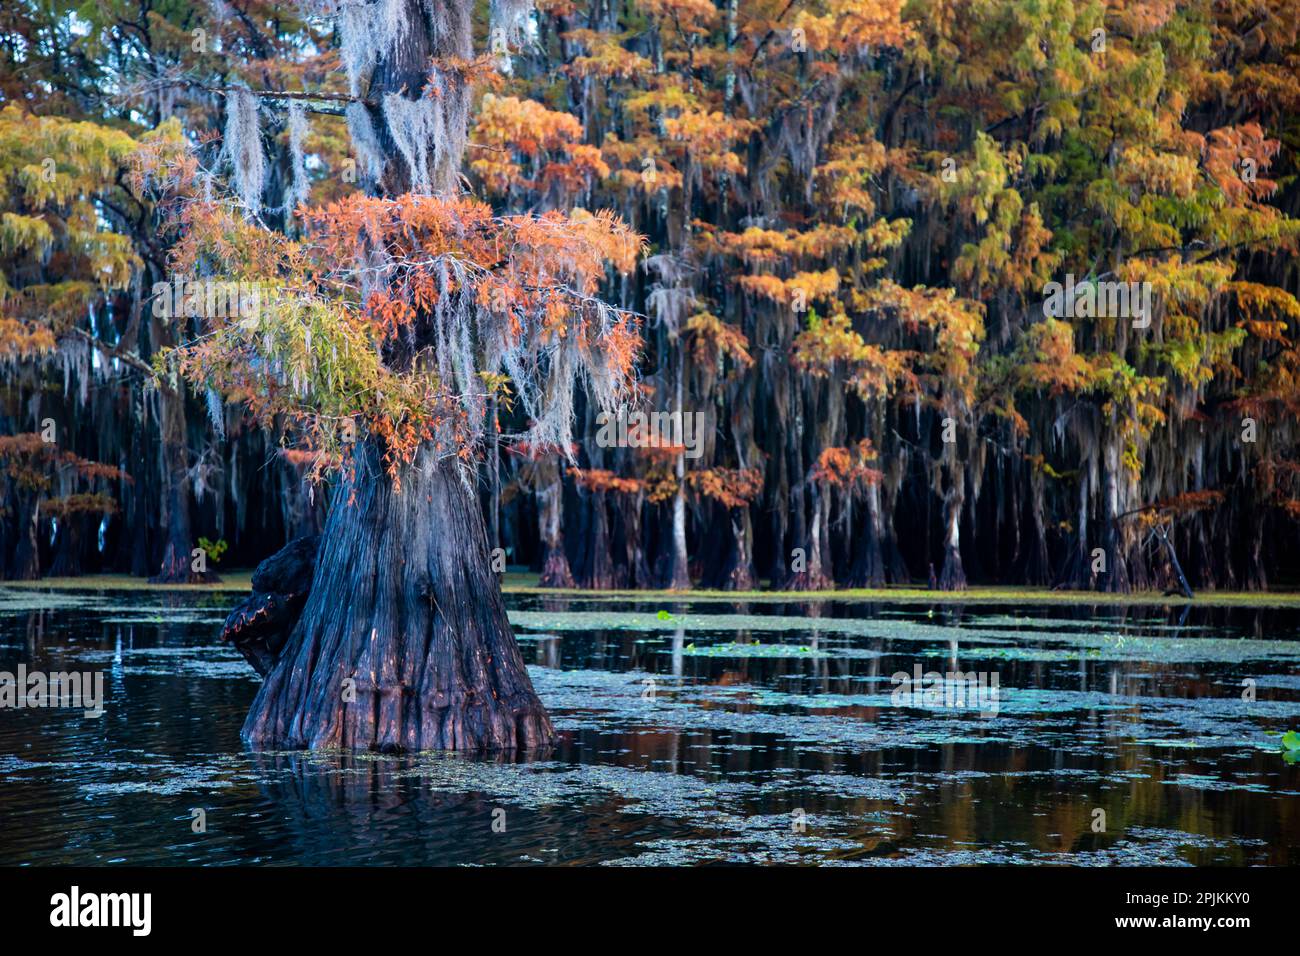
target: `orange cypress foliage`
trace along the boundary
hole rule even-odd
[[[612,404],[631,380],[640,343],[635,315],[606,306],[596,295],[608,267],[629,272],[642,251],[642,241],[610,212],[499,216],[477,199],[405,195],[391,200],[359,195],[302,211],[306,235],[296,241],[245,222],[222,203],[193,201],[184,206],[173,262],[179,271],[209,270],[262,284],[263,296],[256,318],[207,316],[205,334],[176,352],[179,370],[209,387],[246,394],[254,417],[268,424],[279,414],[287,417],[307,447],[322,450],[316,473],[342,463],[341,423],[347,418],[384,440],[390,470],[410,458],[422,443],[433,442],[448,454],[467,455],[480,436],[488,387],[480,375],[504,359],[519,397],[534,421],[530,441],[567,447],[569,422],[548,413],[547,401],[581,373],[595,387],[597,401]]]
[[[686,326],[687,332],[692,341],[693,354],[696,361],[707,366],[716,366],[723,357],[728,357],[742,370],[747,369],[754,363],[749,351],[749,340],[737,326],[727,323],[708,312],[700,312],[688,319]]]
[[[695,495],[716,501],[728,508],[741,508],[756,500],[761,495],[764,485],[763,470],[756,468],[740,469],[714,468],[688,472],[685,485]]]
[[[41,435],[35,432],[0,436],[0,469],[22,489],[43,493],[50,490],[60,475],[72,475],[74,479],[92,483],[98,480],[122,480],[130,482],[132,478],[119,468],[84,458],[62,449],[56,443],[44,441]]]
[[[59,517],[67,517],[79,514],[115,514],[118,510],[117,502],[111,495],[100,493],[78,493],[49,499],[42,505],[45,511]]]
[[[610,470],[602,469],[572,469],[568,472],[573,478],[577,486],[593,493],[635,494],[645,490],[645,483],[642,479],[622,477]]]
[[[513,187],[541,189],[554,185],[573,195],[611,173],[597,147],[582,143],[583,127],[573,114],[550,110],[537,101],[484,94],[472,135],[478,148],[469,167],[484,183],[491,194],[505,194]],[[531,176],[525,174],[525,164],[533,170]]]
[[[848,494],[858,494],[869,485],[880,482],[883,473],[867,464],[876,459],[877,455],[869,439],[863,439],[851,447],[830,447],[823,449],[809,475],[810,480],[829,488],[834,488]]]

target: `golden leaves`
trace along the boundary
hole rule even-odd
[[[698,312],[687,320],[686,329],[693,345],[693,353],[696,361],[707,366],[717,366],[721,357],[728,357],[742,370],[747,369],[754,363],[749,351],[749,341],[739,327],[725,322],[709,312]]]
[[[756,468],[743,469],[713,468],[691,471],[685,477],[687,489],[696,496],[716,501],[728,509],[744,507],[758,498],[764,487],[763,470]]]
[[[826,487],[835,488],[849,494],[858,494],[869,485],[879,482],[883,476],[882,472],[869,465],[877,456],[870,439],[863,439],[851,447],[829,447],[822,450],[809,474],[809,480]]]
[[[610,170],[596,147],[582,143],[583,131],[581,124],[572,114],[548,109],[536,101],[486,94],[482,99],[478,116],[471,135],[476,148],[469,166],[493,194],[504,194],[515,186],[525,189],[536,189],[557,183],[565,193],[573,194],[587,188],[595,181],[609,175]],[[532,177],[525,175],[525,162],[535,172]]]

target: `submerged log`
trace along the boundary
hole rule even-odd
[[[319,536],[306,536],[290,542],[285,548],[260,563],[252,575],[252,594],[230,612],[223,627],[221,639],[232,643],[263,678],[269,674],[300,616],[310,591],[319,544]]]

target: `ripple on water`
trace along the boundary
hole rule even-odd
[[[0,862],[280,862],[487,865],[514,863],[928,865],[1000,863],[1093,865],[1300,862],[1300,816],[1281,807],[1300,796],[1300,768],[1280,759],[1277,733],[1300,725],[1300,650],[1295,623],[1237,626],[1179,621],[1159,608],[1071,617],[993,607],[933,612],[835,601],[832,616],[800,616],[781,603],[758,615],[725,603],[680,606],[664,621],[654,603],[587,600],[558,611],[548,599],[510,599],[530,674],[563,739],[538,760],[482,760],[453,755],[250,754],[240,746],[237,733],[258,681],[240,657],[216,639],[219,622],[238,595],[19,592],[0,588],[0,671],[17,664],[103,669],[110,677],[104,718],[92,722],[62,710],[0,714],[0,815],[10,822]],[[919,663],[927,670],[978,669],[1000,676],[996,714],[893,701],[891,675]],[[208,834],[197,837],[188,826],[193,807],[207,811]],[[1092,811],[1106,809],[1107,832],[1091,833]],[[494,809],[511,821],[503,834],[490,828]],[[1244,678],[1255,680],[1256,700],[1241,699]]]

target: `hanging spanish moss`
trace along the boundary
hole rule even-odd
[[[469,436],[491,488],[492,537],[519,563],[551,562],[559,513],[577,580],[664,583],[689,558],[689,580],[711,586],[1009,582],[1120,591],[1167,586],[1167,539],[1194,588],[1258,588],[1296,576],[1295,256],[1255,238],[1291,236],[1296,206],[1293,149],[1280,137],[1287,111],[1261,77],[1283,74],[1290,37],[1269,19],[1251,52],[1232,45],[1239,23],[1218,4],[1107,43],[1162,64],[1152,98],[1136,106],[1099,79],[1100,56],[1024,68],[1048,83],[1026,115],[1013,110],[1026,76],[996,53],[997,27],[958,8],[934,23],[891,0],[865,22],[858,5],[830,5],[814,19],[792,8],[770,39],[766,13],[742,4],[548,4],[538,12],[525,0],[307,0],[303,20],[263,21],[226,0],[205,0],[208,51],[186,59],[186,83],[165,82],[176,58],[143,48],[130,110],[95,106],[95,77],[77,76],[84,95],[31,92],[42,108],[0,110],[12,169],[36,169],[55,156],[54,181],[13,179],[0,238],[4,272],[4,373],[15,381],[8,433],[38,435],[44,422],[114,464],[142,462],[107,530],[103,566],[153,575],[167,553],[181,574],[194,536],[230,532],[233,562],[252,562],[260,542],[313,519],[293,492],[258,490],[270,449],[287,446],[267,487],[297,489],[312,454],[292,414],[254,430],[235,409],[237,392],[150,376],[160,350],[180,347],[197,330],[151,316],[149,288],[168,275],[171,240],[161,216],[186,200],[237,206],[303,242],[311,224],[283,221],[315,192],[328,204],[362,193],[343,243],[349,284],[321,310],[386,298],[417,316],[391,341],[394,354],[429,373],[428,401],[448,410],[433,443]],[[496,264],[486,271],[448,254],[414,285],[404,239],[373,225],[367,212],[460,199],[463,183],[501,218],[608,208],[646,238],[653,252],[581,304],[593,337],[545,336],[547,301]],[[1155,293],[1144,327],[1082,312],[1044,322],[1044,283],[1069,273],[1148,280]],[[597,437],[596,412],[624,401],[650,411],[699,413],[705,434],[697,459],[611,446]],[[334,387],[349,344],[330,342],[327,377],[313,378],[323,338],[313,326],[305,361],[271,361],[269,387],[305,404]],[[606,343],[628,318],[599,298],[647,315],[634,390],[618,395]],[[199,164],[186,185],[183,161],[133,167],[128,157],[179,122],[178,156]],[[470,88],[486,52],[514,75],[469,123]],[[493,438],[552,450],[562,461],[535,483]],[[208,440],[225,441],[227,490],[194,469]],[[872,474],[840,475],[826,464],[869,441]],[[272,152],[258,121],[275,110],[285,137]],[[1232,108],[1198,93],[1233,75]],[[190,269],[199,280],[224,278],[208,249]],[[41,504],[36,537],[47,560],[53,512]],[[1196,33],[1196,57],[1171,56],[1179,29]],[[125,183],[161,198],[143,220]],[[495,273],[509,289],[501,305],[478,298]],[[255,243],[228,274],[264,267]],[[255,334],[265,354],[279,347],[272,329]],[[1062,94],[1058,67],[1087,98]],[[76,137],[56,126],[81,108]],[[1069,141],[1071,163],[1045,161]],[[591,565],[577,553],[600,542]],[[48,323],[54,341],[28,333]]]
[[[233,187],[250,217],[256,217],[260,212],[262,195],[266,184],[267,166],[262,144],[258,116],[258,101],[251,91],[244,89],[234,89],[226,93],[227,112],[223,138],[223,156],[231,166]]]
[[[345,114],[349,135],[357,162],[359,174],[372,183],[379,181],[383,177],[385,163],[383,149],[374,126],[369,109],[362,103],[353,101],[346,106]]]
[[[352,96],[370,96],[381,73],[388,88],[379,95],[382,134],[375,126],[377,115],[363,104],[354,101],[345,109],[358,160],[368,177],[376,182],[386,174],[384,136],[395,146],[406,167],[403,185],[412,192],[446,194],[458,190],[460,169],[466,147],[471,95],[460,68],[474,57],[468,7],[464,4],[414,0],[382,0],[367,4],[348,3],[337,9],[341,53]],[[417,20],[424,28],[412,29]]]
[[[429,97],[411,100],[399,93],[387,93],[383,100],[383,112],[388,131],[409,169],[411,191],[426,194],[432,191],[432,171],[429,152],[434,151],[433,169],[437,167],[437,154],[439,146],[445,142],[446,134],[443,112],[437,99]]]
[[[286,213],[291,213],[300,204],[306,202],[310,194],[310,183],[305,165],[304,144],[309,132],[306,106],[302,101],[294,100],[289,104],[287,121],[289,136],[291,175],[291,182],[287,192],[285,205]]]
[[[408,0],[374,0],[374,2],[346,2],[339,5],[337,13],[341,41],[340,48],[341,56],[349,81],[350,91],[354,96],[361,95],[369,86],[372,72],[381,58],[406,35],[408,28]]]

